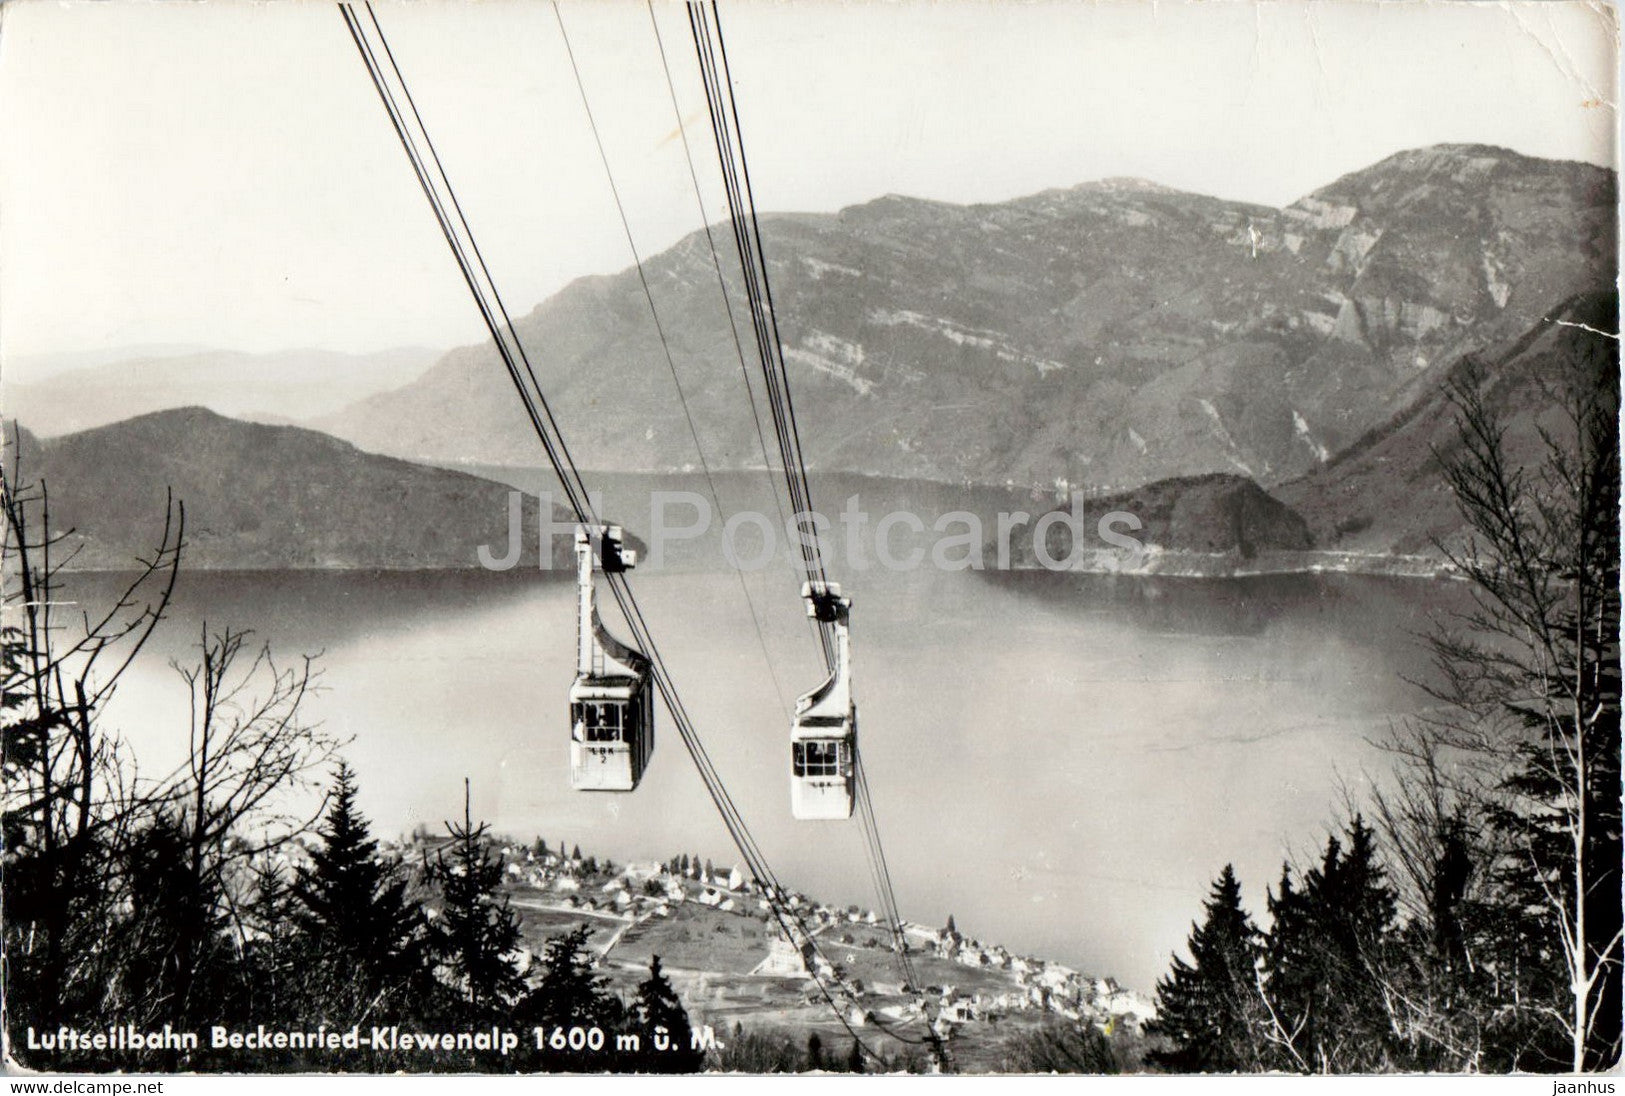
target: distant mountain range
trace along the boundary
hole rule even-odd
[[[479,545],[502,553],[507,543],[508,485],[477,476],[372,454],[314,430],[233,420],[200,407],[163,411],[58,438],[39,439],[23,430],[19,439],[24,483],[45,479],[51,490],[53,529],[74,531],[62,551],[77,551],[74,567],[116,570],[149,551],[157,538],[166,489],[187,505],[187,562],[190,567],[244,569],[330,568],[453,569],[477,567]],[[1378,557],[1427,554],[1459,537],[1464,527],[1437,464],[1459,450],[1458,427],[1444,382],[1475,365],[1487,404],[1505,417],[1507,458],[1515,465],[1534,466],[1543,457],[1542,431],[1561,438],[1564,427],[1551,398],[1555,387],[1587,370],[1618,369],[1618,296],[1600,292],[1566,301],[1519,336],[1464,358],[1406,408],[1309,473],[1266,491],[1248,477],[1224,472],[1168,478],[1127,490],[1096,492],[1084,499],[1083,523],[1090,531],[1107,512],[1126,511],[1140,520],[1135,538],[1165,553],[1152,566],[1163,573],[1223,574],[1257,567],[1387,569]],[[1032,508],[1028,492],[942,487],[991,524],[995,510]],[[523,501],[522,566],[535,566],[537,502],[532,492]],[[1017,568],[1037,566],[1030,540],[1018,540],[1010,562]],[[553,545],[553,566],[569,571],[570,547],[561,537]],[[1050,558],[1063,560],[1070,550],[1063,529],[1055,529]]]
[[[1617,331],[1614,172],[1478,146],[1439,146],[1395,155],[1278,211],[1114,179],[994,205],[958,206],[891,196],[832,215],[770,215],[762,221],[803,443],[812,470],[969,485],[1086,489],[1091,509],[1128,509],[1144,519],[1146,543],[1194,554],[1323,551],[1368,555],[1423,553],[1460,530],[1433,456],[1454,444],[1444,385],[1469,356],[1483,366],[1492,401],[1511,415],[1516,453],[1532,460],[1550,402],[1542,384],[1599,332]],[[4,412],[31,430],[24,462],[49,475],[57,517],[80,528],[86,565],[113,566],[144,550],[166,485],[188,501],[194,565],[225,567],[469,567],[477,545],[506,543],[506,487],[428,465],[537,466],[541,457],[499,361],[487,344],[444,354],[409,349],[368,356],[189,353],[59,370],[29,384],[7,379]],[[688,472],[700,463],[635,271],[579,280],[516,321],[580,468],[628,472]],[[645,262],[683,390],[712,470],[760,469],[764,461],[703,233]],[[182,402],[244,417],[299,419],[319,430],[249,425]]]
[[[832,215],[767,215],[762,225],[804,446],[811,468],[962,482],[1130,487],[1169,477],[1230,471],[1269,486],[1302,476],[1431,390],[1459,356],[1519,335],[1566,298],[1614,283],[1616,261],[1614,172],[1481,146],[1439,146],[1396,154],[1279,210],[1186,193],[1136,181],[1108,180],[991,205],[962,206],[891,196]],[[591,468],[674,471],[699,464],[636,272],[579,280],[516,321],[580,465]],[[311,423],[371,451],[436,462],[537,463],[537,453],[498,360],[488,345],[453,350],[416,381]],[[644,263],[679,376],[712,468],[759,467],[763,459],[705,237],[699,232]]]
[[[4,376],[4,412],[40,436],[54,436],[100,426],[153,411],[196,405],[230,416],[275,422],[297,422],[329,414],[367,397],[411,382],[432,365],[440,352],[416,346],[355,355],[314,349],[255,354],[203,349],[154,350],[104,361],[104,356],[84,356],[84,365],[71,358],[7,361]]]
[[[125,569],[152,552],[160,537],[167,489],[186,505],[184,565],[190,569],[374,568],[387,569],[455,569],[479,567],[478,547],[486,544],[500,556],[508,543],[508,487],[478,477],[361,452],[347,443],[306,429],[240,422],[196,407],[162,411],[59,438],[40,439],[24,431],[19,434],[21,484],[43,481],[48,486],[52,532],[72,532],[54,554],[79,569]],[[537,561],[537,502],[533,496],[524,501],[521,567],[534,568]],[[574,566],[570,541],[562,536],[553,542],[553,562],[568,575]],[[15,469],[19,453],[7,451],[8,464]]]

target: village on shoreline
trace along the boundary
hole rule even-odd
[[[919,985],[914,993],[901,983],[892,931],[879,913],[855,905],[835,906],[785,889],[781,905],[799,916],[793,931],[817,941],[817,948],[793,943],[776,922],[765,890],[737,866],[720,867],[695,855],[618,864],[538,840],[528,845],[509,838],[492,843],[504,866],[503,896],[520,921],[522,945],[513,959],[527,977],[535,972],[547,939],[585,925],[601,972],[615,990],[628,990],[644,977],[656,955],[697,1025],[712,1028],[722,1041],[743,1030],[769,1029],[803,1039],[815,1033],[837,1047],[849,1026],[884,1045],[904,1028],[917,1034],[925,1024],[947,1041],[963,1064],[996,1069],[1001,1045],[1009,1036],[1059,1022],[1092,1026],[1106,1033],[1137,1039],[1156,1012],[1152,1002],[1108,977],[1097,977],[973,937],[954,925],[928,926],[904,920],[900,926]],[[411,868],[431,860],[445,840],[421,830],[412,835],[380,842],[380,852]],[[838,986],[843,1015],[833,1014],[821,986]],[[297,844],[281,854],[297,860],[303,849]],[[432,899],[425,902],[430,918],[437,916]]]

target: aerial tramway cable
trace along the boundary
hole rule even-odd
[[[554,0],[552,7],[585,113],[650,314],[713,504],[720,518],[724,510],[690,407],[653,294],[587,93],[585,84],[558,3]],[[759,615],[743,571],[735,570],[773,687],[781,707],[787,707],[782,689],[768,651]]]
[[[894,890],[879,837],[867,780],[861,761],[861,751],[855,751],[856,778],[862,827],[865,831],[866,855],[877,893],[881,896],[882,909],[893,937],[893,947],[899,956],[906,984],[912,986],[919,983],[907,950],[907,942],[902,930],[900,912],[896,904]],[[725,280],[705,210],[704,202],[663,40],[651,0],[645,0],[665,75],[674,115],[683,147],[717,278],[742,370],[745,365]],[[768,465],[760,422],[757,417],[758,436],[763,445],[764,465]],[[803,499],[810,506],[810,491],[804,490]],[[719,148],[729,144],[725,130]],[[715,87],[714,81],[707,77],[707,91]],[[755,417],[754,395],[751,396],[752,412]],[[793,411],[784,416],[793,423]],[[748,372],[744,379],[750,392]],[[788,395],[787,382],[783,388]]]
[[[692,0],[686,6],[707,100],[707,106],[730,211],[730,220],[739,257],[788,492],[797,513],[812,512],[811,493],[773,299],[733,84],[717,3]],[[868,780],[855,739],[853,747],[857,802],[871,870],[906,986],[919,987],[879,831]],[[803,540],[803,558],[809,582],[816,578],[827,587],[814,525],[809,541]],[[939,1057],[946,1065],[946,1051],[932,1030],[930,1040]],[[827,628],[822,637],[827,662],[834,667]],[[659,28],[649,4],[651,19],[659,42]],[[674,111],[682,118],[672,89]]]
[[[772,462],[768,455],[761,415],[739,331],[739,327],[701,187],[685,121],[679,103],[674,79],[652,0],[645,0],[672,108],[676,132],[680,140],[707,248],[716,277],[719,294],[727,320],[729,333],[740,371],[764,468],[771,480]],[[777,489],[770,484],[770,490],[781,528],[790,527]],[[809,617],[809,626],[817,636],[820,631],[819,622]],[[828,668],[828,649],[826,645],[826,668]],[[788,709],[781,696],[781,707]]]
[[[381,58],[353,4],[339,4],[342,17],[499,353],[578,521],[592,528],[601,524],[513,324],[396,60],[370,3],[362,4],[382,52]],[[782,887],[724,785],[681,700],[624,572],[605,574],[610,589],[635,638],[650,660],[652,678],[732,842],[745,860],[755,884],[787,939],[794,942],[798,935],[810,951],[823,958],[815,936],[800,913],[789,906]],[[859,1035],[834,997],[837,990],[857,1004],[856,994],[837,978],[832,989],[813,961],[807,968],[820,994],[863,1053],[877,1061],[885,1060]],[[903,1042],[922,1042],[887,1031],[891,1037]],[[407,105],[403,108],[391,84],[390,75]]]
[[[729,195],[730,211],[758,339],[758,347],[771,392],[788,488],[796,504],[811,510],[811,497],[782,349],[749,173],[719,14],[713,2],[709,18],[702,4],[690,3],[688,9],[721,168]],[[862,773],[860,751],[855,751],[860,811],[871,868],[907,983],[916,983],[873,810],[867,782]]]
[[[687,9],[705,91],[709,117],[730,212],[730,223],[741,266],[744,287],[788,495],[795,522],[814,512],[782,348],[753,201],[736,108],[727,80],[725,55],[720,63],[713,45],[712,24],[716,26],[715,42],[720,44],[720,25],[713,10],[709,20],[702,4],[689,3]],[[798,537],[805,580],[819,588],[828,588],[828,579],[818,547],[816,523]],[[820,640],[828,670],[835,667],[833,627],[829,621],[820,621]]]

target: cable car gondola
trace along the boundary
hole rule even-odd
[[[569,694],[571,727],[571,786],[578,791],[631,791],[637,787],[652,752],[654,709],[650,686],[650,660],[614,638],[604,629],[595,605],[595,561],[608,573],[621,573],[635,565],[636,553],[623,547],[622,528],[610,525],[591,531],[585,526],[577,527],[575,545],[578,568],[578,661],[576,677]]]
[[[808,602],[808,615],[821,623],[832,624],[835,635],[835,665],[831,675],[820,687],[798,698],[792,730],[791,804],[793,817],[802,820],[841,820],[850,818],[853,811],[857,715],[850,688],[848,626],[851,600],[842,596],[838,583],[804,583],[801,596]]]

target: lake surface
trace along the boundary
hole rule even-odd
[[[1358,788],[1385,763],[1368,739],[1427,699],[1402,679],[1427,673],[1414,633],[1465,595],[1459,584],[1344,576],[1193,580],[1028,573],[999,575],[877,570],[848,575],[862,747],[901,909],[910,920],[941,924],[952,912],[962,932],[1149,990],[1183,941],[1215,874],[1234,861],[1256,915],[1285,858],[1313,850],[1337,815],[1340,780]],[[251,627],[283,656],[322,651],[325,689],[309,705],[329,730],[352,740],[345,753],[359,772],[362,805],[382,834],[440,824],[460,811],[464,776],[472,780],[474,811],[505,834],[570,844],[623,861],[688,853],[732,865],[735,855],[670,722],[660,713],[652,765],[639,791],[629,796],[570,792],[565,694],[573,671],[573,588],[566,574],[425,573],[184,574],[172,616],[123,686],[110,712],[152,772],[185,743],[186,692],[169,659],[185,658],[202,622]],[[793,823],[788,810],[788,705],[820,680],[821,663],[787,567],[744,576],[716,571],[633,573],[634,587],[714,761],[785,885],[830,901],[875,906],[857,823]],[[80,577],[72,596],[91,602],[113,589],[109,576]],[[745,596],[747,589],[760,619],[761,644]]]

